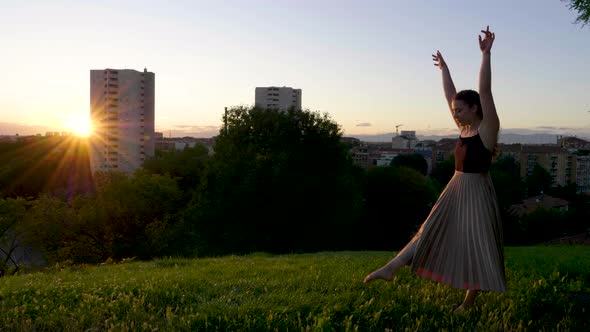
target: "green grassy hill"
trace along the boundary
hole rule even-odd
[[[14,331],[27,330],[118,330],[312,330],[444,330],[590,330],[590,247],[572,246],[506,248],[508,292],[504,294],[484,293],[479,297],[475,308],[464,314],[452,314],[453,309],[462,302],[464,292],[444,285],[419,278],[404,268],[393,282],[377,281],[367,286],[362,283],[363,276],[391,259],[391,252],[328,252],[313,254],[271,256],[266,254],[195,259],[167,259],[88,267],[70,267],[0,279],[0,330]]]

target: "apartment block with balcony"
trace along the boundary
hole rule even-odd
[[[139,168],[145,159],[154,155],[155,95],[155,74],[144,69],[143,72],[127,69],[90,70],[90,110],[93,129],[91,157],[91,163],[92,171],[118,171],[130,173]]]
[[[282,111],[286,111],[292,108],[296,110],[302,110],[302,89],[294,89],[290,87],[276,87],[272,86],[270,87],[255,87],[255,106],[265,109],[273,109]]]
[[[575,161],[575,156],[569,154],[567,150],[555,145],[523,145],[520,156],[521,174],[523,178],[532,174],[535,165],[538,164],[550,173],[553,181],[553,185],[559,185],[563,186],[571,182],[576,182]]]

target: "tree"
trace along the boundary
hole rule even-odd
[[[556,209],[537,208],[536,210],[521,217],[519,222],[525,236],[520,243],[529,245],[555,239],[565,235],[564,228],[564,224],[566,220],[564,213]]]
[[[365,213],[361,227],[357,232],[364,240],[363,249],[384,250],[399,249],[410,240],[412,233],[416,232],[430,211],[432,204],[436,199],[436,192],[428,183],[426,178],[416,170],[406,167],[379,167],[369,170],[367,174],[364,194],[365,202]]]
[[[401,154],[396,156],[391,162],[391,166],[401,167],[402,166],[411,168],[416,170],[425,176],[427,175],[428,165],[426,161],[422,155],[417,153],[412,154]]]
[[[511,212],[510,207],[521,202],[524,195],[525,187],[520,175],[520,165],[518,161],[509,155],[502,155],[491,165],[490,174],[494,185],[503,223],[504,240],[506,244],[513,245],[522,244],[525,234],[519,222],[519,218]]]
[[[578,15],[577,20],[576,18],[576,23],[580,23],[584,26],[590,22],[590,0],[561,0],[564,2],[568,2],[571,10],[577,11]]]
[[[43,193],[50,193],[66,197],[71,197],[78,193],[84,193],[92,190],[92,185],[88,150],[88,144],[83,138],[71,137],[27,137],[15,142],[0,142],[0,197],[37,197]]]
[[[207,169],[207,174],[199,191],[184,216],[182,221],[193,226],[189,232],[203,241],[201,248],[211,253],[262,251],[282,252],[323,250],[341,248],[351,236],[351,223],[360,210],[360,197],[352,171],[352,161],[341,139],[341,129],[328,115],[316,112],[291,110],[284,112],[254,108],[238,107],[229,110],[227,117],[227,130],[221,130],[214,147],[215,153]]]
[[[136,256],[140,258],[149,258],[166,254],[166,249],[169,238],[168,230],[174,225],[178,211],[182,208],[181,201],[182,193],[175,180],[168,175],[151,174],[142,170],[138,170],[130,177],[118,177],[112,182],[98,188],[95,201],[96,207],[89,206],[104,212],[105,224],[110,228],[106,243],[112,244],[112,258],[122,258]],[[76,209],[78,215],[85,211]],[[80,223],[90,219],[80,218]],[[110,236],[114,237],[112,242]]]
[[[452,177],[455,171],[455,160],[453,155],[449,159],[436,163],[429,177],[433,180],[438,191],[441,192]]]
[[[501,156],[492,165],[490,171],[491,177],[493,181],[497,196],[500,208],[504,211],[514,204],[518,204],[522,200],[524,193],[524,185],[520,175],[520,165],[512,156]]]
[[[167,174],[174,178],[178,179],[180,188],[188,195],[199,186],[206,164],[209,159],[208,151],[206,147],[200,144],[198,144],[193,147],[187,147],[181,151],[174,150],[172,151],[159,153],[155,156],[145,161],[142,166],[148,173],[165,175],[163,174]]]
[[[77,196],[70,200],[44,195],[30,202],[31,206],[26,216],[26,238],[29,244],[43,251],[49,262],[58,262],[69,260],[78,263],[96,263],[110,258],[119,259],[129,257],[138,257],[144,259],[175,253],[168,251],[168,244],[174,240],[171,231],[175,225],[175,216],[180,208],[181,193],[175,180],[166,175],[150,174],[140,170],[130,177],[120,173],[96,173],[97,188],[95,193],[82,196]]]
[[[22,236],[20,233],[18,228],[22,222],[26,211],[26,202],[23,198],[14,199],[10,198],[4,199],[0,198],[0,277],[7,275],[12,275],[18,272],[21,261],[14,254],[17,249],[21,246]]]
[[[535,164],[532,173],[528,176],[524,180],[527,191],[529,197],[541,194],[541,192],[546,192],[552,186],[553,180],[551,176],[548,171],[538,164]]]

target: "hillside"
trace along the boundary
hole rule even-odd
[[[444,285],[416,277],[405,267],[392,282],[379,281],[366,285],[361,282],[367,273],[386,262],[392,255],[387,252],[332,252],[275,256],[264,254],[193,259],[167,259],[96,266],[56,266],[50,271],[0,279],[0,325],[6,330],[278,330],[468,330],[589,330],[588,311],[590,307],[590,247],[549,246],[506,248],[506,260],[508,292],[504,294],[485,293],[480,296],[475,308],[459,316],[451,312],[461,302],[464,292]]]

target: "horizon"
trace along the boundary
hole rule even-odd
[[[494,5],[457,0],[443,5],[419,1],[401,4],[383,0],[368,1],[276,2],[258,1],[213,4],[203,1],[182,4],[157,1],[103,2],[99,5],[60,0],[50,4],[40,1],[5,5],[0,23],[14,28],[0,29],[5,48],[3,67],[4,80],[0,84],[0,135],[13,135],[19,132],[74,131],[84,132],[83,124],[89,117],[89,73],[92,68],[147,69],[156,75],[156,131],[182,136],[216,136],[222,121],[223,108],[253,104],[255,87],[284,86],[302,89],[303,108],[329,114],[341,127],[345,136],[393,134],[396,125],[404,124],[400,129],[426,133],[456,131],[443,96],[439,69],[434,67],[430,55],[440,49],[448,64],[458,90],[476,86],[481,55],[477,43],[477,35],[487,24],[497,35],[492,52],[493,91],[502,127],[529,130],[548,127],[566,132],[590,133],[590,100],[585,59],[590,58],[590,43],[580,43],[590,32],[587,28],[573,23],[578,15],[559,0],[497,1]],[[103,17],[110,17],[112,24],[104,24]]]
[[[498,143],[503,144],[521,143],[524,144],[556,144],[557,136],[574,137],[590,141],[590,133],[584,128],[567,128],[545,127],[537,128],[500,128]],[[418,131],[411,129],[400,130],[400,133],[406,130],[415,131],[417,137],[422,137],[422,139],[433,139],[452,138],[457,136],[459,132],[455,129],[447,128],[422,131]],[[385,132],[370,134],[348,134],[343,132],[341,137],[357,138],[364,142],[377,143],[391,143],[388,141],[397,134],[394,132]],[[0,137],[31,136],[45,136],[49,133],[57,132],[61,136],[83,136],[71,131],[59,131],[55,130],[37,131],[28,131],[12,134],[6,134],[1,130],[3,123],[0,122]],[[193,135],[189,132],[175,133],[179,135],[166,135],[171,133],[162,132],[156,130],[156,132],[162,133],[164,138],[180,138],[189,137],[197,139],[208,139],[218,135],[218,129],[214,134],[208,135]],[[27,126],[20,126],[28,129],[40,127]]]

